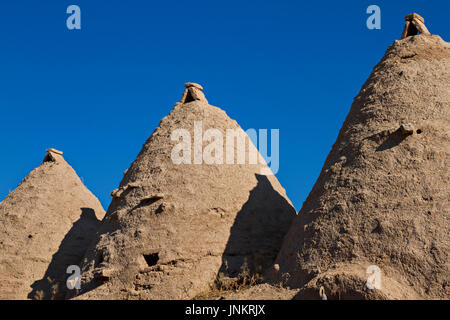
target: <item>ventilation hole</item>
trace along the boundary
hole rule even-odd
[[[159,259],[159,253],[154,253],[150,254],[144,254],[143,256],[146,262],[149,267],[156,265]]]
[[[413,54],[409,54],[402,56],[401,55],[401,59],[410,59],[416,56],[418,54],[414,53],[411,53]]]
[[[30,240],[33,236],[30,234],[29,236],[28,234],[28,237]]]
[[[422,132],[421,128],[420,130],[419,128],[416,132],[417,134],[421,134]]]

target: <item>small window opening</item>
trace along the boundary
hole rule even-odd
[[[192,95],[190,91],[188,89],[187,97],[186,95],[185,103],[191,102],[195,101],[195,100]]]
[[[144,254],[143,256],[146,262],[149,267],[153,266],[157,264],[159,259],[159,253],[152,253],[150,254]]]
[[[96,261],[97,265],[103,263],[104,261],[104,259],[103,252],[98,252],[96,256]]]
[[[49,154],[51,153],[47,153],[47,154],[44,159],[43,162],[55,162],[55,159]]]
[[[407,31],[406,37],[410,36],[414,36],[418,34],[419,32],[415,26],[414,27],[413,23],[410,23]]]

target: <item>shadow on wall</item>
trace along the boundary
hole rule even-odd
[[[65,298],[66,292],[66,280],[69,275],[65,273],[69,265],[79,265],[85,253],[87,246],[89,245],[100,225],[101,221],[97,219],[94,209],[88,208],[81,208],[82,213],[80,217],[73,225],[62,241],[57,251],[53,256],[44,276],[41,280],[36,281],[31,285],[32,291],[28,294],[28,298],[33,299],[46,300],[51,299],[56,300]]]
[[[382,144],[377,147],[376,151],[384,151],[392,148],[398,146],[401,142],[405,140],[406,136],[401,132],[401,129],[399,129],[389,135],[388,136],[382,143]]]
[[[256,186],[250,193],[249,198],[238,213],[231,229],[229,238],[224,252],[222,258],[222,264],[218,276],[222,273],[226,277],[238,277],[244,269],[248,269],[250,274],[256,273],[260,274],[269,267],[271,266],[278,253],[284,238],[291,224],[293,218],[296,217],[296,211],[294,207],[272,187],[272,185],[266,176],[255,174],[258,182]]]

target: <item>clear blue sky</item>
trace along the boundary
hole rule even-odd
[[[183,93],[183,83],[190,81],[201,83],[211,104],[221,107],[244,128],[280,128],[280,169],[277,176],[298,211],[316,179],[353,100],[373,68],[393,41],[400,38],[406,13],[417,12],[423,16],[430,31],[448,41],[450,0],[424,0],[396,1],[388,0],[320,1],[184,1],[100,1],[86,0],[30,1],[0,1],[0,138],[2,150],[0,160],[0,199],[4,198],[34,168],[40,164],[48,147],[59,148],[90,190],[98,196],[105,208],[109,205],[111,190],[117,187],[124,171],[136,157],[146,139]],[[72,32],[66,28],[66,7],[72,4],[80,5],[82,13],[82,30]],[[381,7],[381,30],[367,30],[366,25],[366,9],[371,3]]]

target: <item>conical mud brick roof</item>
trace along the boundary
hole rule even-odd
[[[119,188],[112,192],[113,199],[101,228],[99,237],[87,254],[83,267],[81,294],[79,298],[110,299],[174,299],[191,298],[208,289],[221,271],[225,276],[234,277],[244,268],[254,272],[261,272],[272,264],[281,245],[282,240],[296,212],[274,175],[265,175],[269,170],[266,164],[250,164],[248,137],[245,151],[246,161],[239,164],[236,151],[238,144],[236,140],[232,150],[232,164],[226,163],[225,146],[226,130],[240,129],[247,137],[237,123],[229,118],[223,110],[208,104],[199,84],[187,83],[181,102],[177,103],[169,115],[162,119],[158,127],[144,145],[137,158],[126,172]],[[203,134],[207,136],[208,128],[223,136],[223,164],[201,162],[202,152],[194,148],[194,142],[199,136],[197,131],[200,121]],[[188,157],[190,163],[174,163],[172,152],[178,153],[177,146],[182,139],[171,139],[182,128],[191,136],[185,141],[192,141],[192,153]],[[207,152],[209,143],[217,138],[203,141],[203,153]]]
[[[298,298],[320,298],[320,288],[329,299],[364,298],[449,298],[450,282],[449,264],[450,240],[449,232],[450,166],[450,45],[438,36],[422,35],[406,37],[390,46],[380,63],[376,66],[354,101],[318,179],[288,233],[269,278],[273,280],[283,281],[293,288],[301,288]]]
[[[66,163],[60,151],[49,149],[43,163],[26,177],[15,190],[8,195],[0,204],[0,299],[55,299],[64,298],[66,287],[65,279],[69,276],[65,271],[69,265],[78,265],[95,233],[104,214],[104,210],[98,200],[83,184],[73,169]]]

